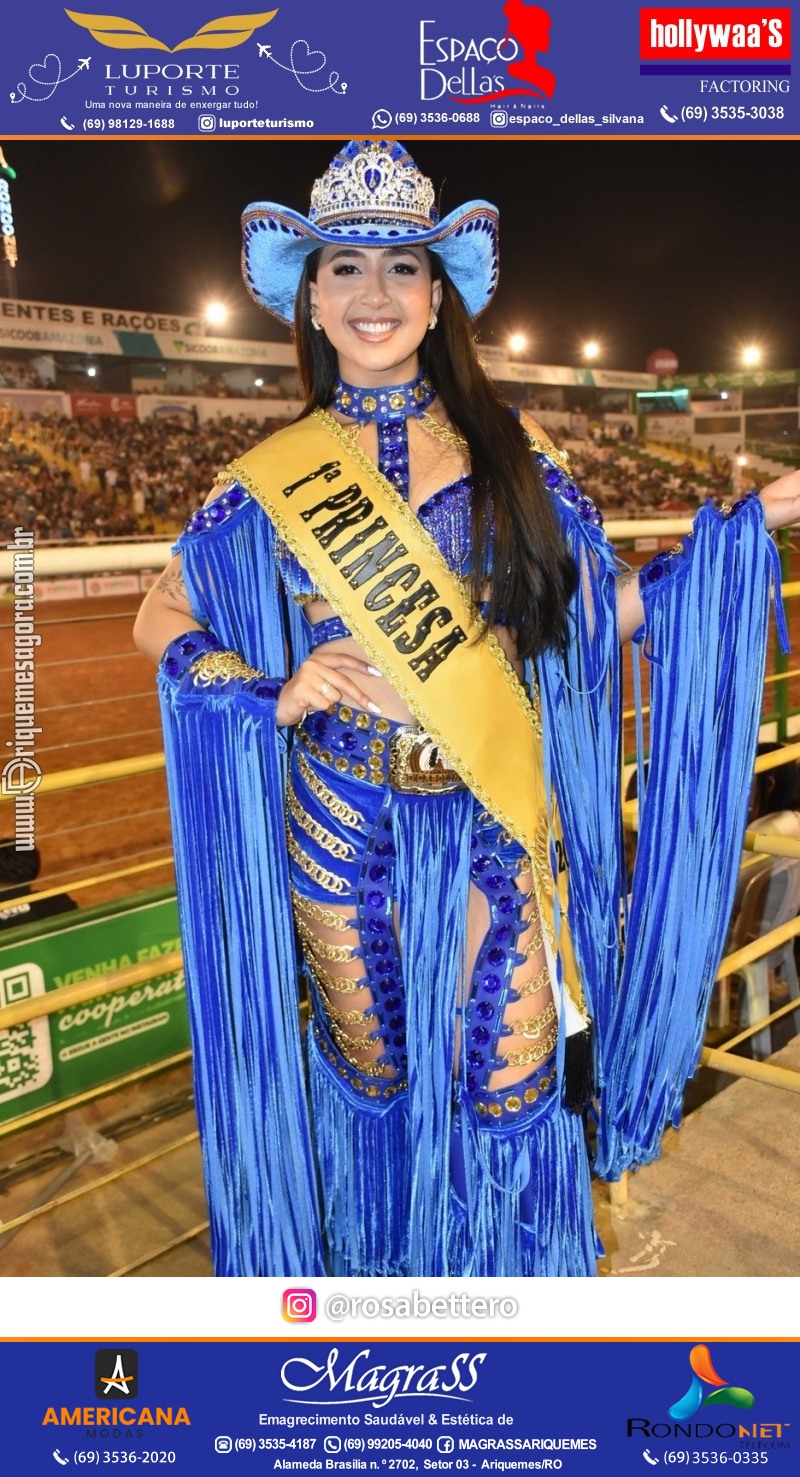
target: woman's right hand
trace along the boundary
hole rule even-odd
[[[282,727],[297,724],[307,712],[325,710],[333,703],[344,701],[376,714],[382,711],[369,697],[357,679],[363,675],[382,676],[379,671],[364,661],[340,651],[327,652],[322,646],[304,661],[293,676],[284,683],[277,705],[276,714],[277,724]]]

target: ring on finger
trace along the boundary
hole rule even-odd
[[[320,691],[323,697],[327,696],[327,694],[331,686],[330,680],[326,679],[321,686]]]

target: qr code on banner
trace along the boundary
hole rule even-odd
[[[43,1018],[18,1024],[0,1031],[0,1109],[4,1102],[37,1090],[47,1084],[51,1077],[53,1068],[48,1018]],[[45,982],[41,968],[32,962],[13,966],[0,972],[0,1007],[22,1003],[45,993]]]

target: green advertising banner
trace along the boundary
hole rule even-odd
[[[189,1041],[183,969],[42,1017],[0,1031],[0,1125],[47,1105],[56,1103],[186,1049]],[[16,937],[0,945],[0,1008],[35,998],[57,989],[138,963],[153,961],[180,947],[175,896],[147,894],[132,902],[60,915],[46,923],[15,930]]]

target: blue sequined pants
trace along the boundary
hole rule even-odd
[[[398,724],[341,706],[309,717],[296,731],[287,790],[287,835],[295,915],[313,1007],[308,1054],[331,1272],[349,1275],[590,1275],[594,1270],[591,1200],[581,1120],[560,1106],[557,1061],[558,1022],[525,852],[468,790],[425,796],[398,794],[388,783],[388,749]]]

